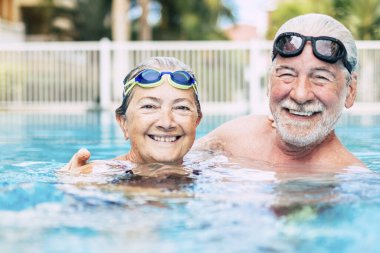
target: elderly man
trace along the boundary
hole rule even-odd
[[[331,17],[320,14],[308,14],[293,18],[282,25],[276,35],[274,40],[268,90],[271,111],[277,128],[272,128],[271,124],[266,117],[250,115],[228,122],[213,131],[198,141],[197,148],[203,147],[222,150],[233,156],[268,162],[271,166],[282,165],[325,165],[329,167],[340,168],[354,165],[364,167],[364,164],[344,147],[335,134],[334,129],[344,107],[349,108],[353,105],[356,94],[357,78],[357,50],[351,33],[340,23]]]

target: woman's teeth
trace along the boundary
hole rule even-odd
[[[161,142],[173,142],[177,140],[177,137],[173,136],[166,136],[168,137],[160,136],[152,136],[154,135],[150,136],[153,140]]]

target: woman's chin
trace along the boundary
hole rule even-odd
[[[158,163],[173,164],[181,164],[183,161],[183,157],[171,157],[165,156],[167,157],[158,157],[155,159],[153,159],[153,161]]]

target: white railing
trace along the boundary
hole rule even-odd
[[[121,100],[123,77],[136,65],[150,56],[175,56],[191,66],[196,74],[200,87],[201,101],[204,111],[209,113],[240,114],[248,112],[258,113],[267,111],[266,94],[267,73],[270,63],[271,42],[265,41],[237,42],[227,41],[181,42],[136,42],[120,43],[105,40],[98,42],[72,42],[26,43],[0,44],[0,108],[11,109],[45,109],[78,111],[79,109],[100,108],[110,109],[115,107]],[[369,105],[375,105],[380,109],[380,72],[378,68],[380,61],[380,42],[358,42],[360,64],[358,92],[357,102]]]

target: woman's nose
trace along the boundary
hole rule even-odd
[[[169,130],[173,129],[176,125],[175,118],[171,109],[172,108],[162,108],[161,111],[160,117],[158,121],[158,127],[162,129]]]

